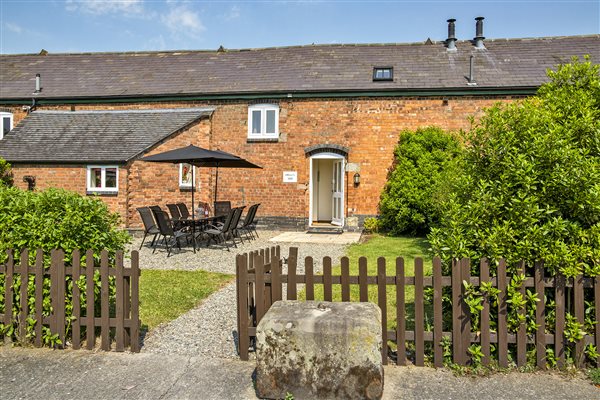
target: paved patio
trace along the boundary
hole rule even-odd
[[[310,233],[304,232],[284,232],[279,235],[274,237],[269,240],[271,242],[282,242],[301,243],[324,244],[346,245],[356,243],[360,240],[361,233],[357,232],[344,232],[340,234]]]

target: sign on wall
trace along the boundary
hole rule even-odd
[[[297,171],[284,171],[283,174],[283,182],[286,183],[296,183],[297,181]]]

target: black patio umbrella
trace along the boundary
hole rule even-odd
[[[215,202],[217,197],[218,179],[218,168],[263,168],[244,159],[229,153],[218,150],[209,150],[192,145],[189,146],[149,156],[144,157],[140,160],[152,162],[173,163],[173,164],[184,163],[190,164],[197,167],[216,167],[215,195]],[[192,179],[191,193],[192,197],[192,216],[195,216],[194,193],[194,179]],[[194,224],[191,225],[194,233]],[[194,252],[195,250],[195,241],[194,243]],[[193,171],[192,176],[194,177]]]

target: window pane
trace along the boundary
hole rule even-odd
[[[252,133],[261,133],[261,111],[259,110],[254,110],[256,111],[252,111]]]
[[[2,132],[3,134],[7,134],[11,130],[10,121],[10,117],[3,117],[3,121],[2,125],[3,129]]]
[[[267,121],[266,133],[274,133],[276,132],[275,127],[275,110],[267,110],[266,113],[266,123]]]
[[[106,181],[105,188],[116,188],[117,186],[117,172],[116,168],[107,168],[106,171]]]
[[[90,169],[90,187],[95,188],[101,188],[101,168],[94,168]]]

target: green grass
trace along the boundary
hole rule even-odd
[[[429,245],[425,238],[405,237],[389,237],[378,235],[373,235],[364,242],[350,246],[347,251],[350,264],[350,275],[358,275],[358,258],[364,255],[367,259],[368,275],[372,276],[377,275],[377,257],[384,257],[386,261],[386,276],[394,276],[396,269],[396,257],[404,257],[405,272],[406,276],[414,276],[414,261],[416,257],[423,257],[425,275],[430,275],[432,270],[432,262],[428,251]],[[387,312],[388,328],[393,329],[396,325],[396,295],[394,286],[388,285],[387,290]],[[410,330],[413,325],[414,286],[406,286],[405,291],[405,299],[407,311],[407,326]],[[369,285],[368,297],[370,302],[377,304],[377,286]],[[350,285],[350,293],[351,301],[359,301],[359,285]],[[334,285],[332,292],[334,301],[341,301],[341,285]],[[322,285],[315,285],[315,300],[323,300],[323,292]],[[332,270],[333,275],[340,275],[341,269],[338,263]],[[306,298],[303,290],[298,296],[302,299]],[[339,263],[339,260],[331,260],[335,262]]]
[[[150,330],[162,323],[170,321],[196,306],[204,299],[234,279],[234,275],[230,275],[201,271],[151,270],[143,270],[140,279],[140,318],[142,322],[143,328]]]

